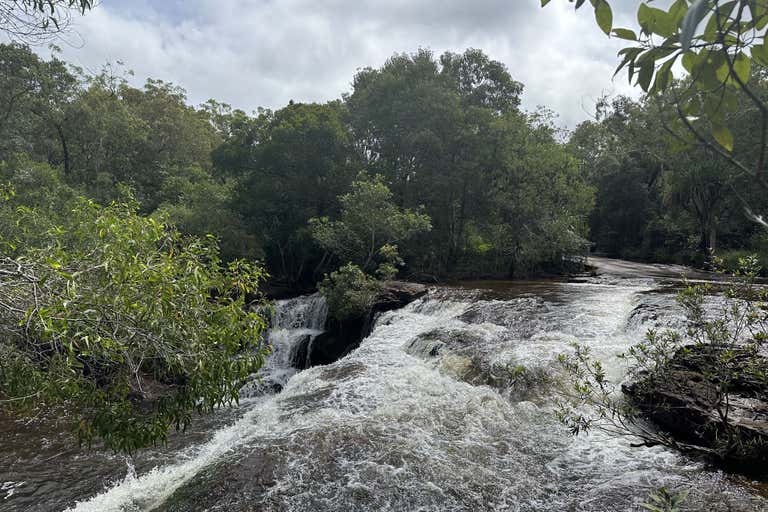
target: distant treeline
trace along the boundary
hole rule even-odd
[[[366,180],[392,201],[395,211],[428,217],[432,228],[412,231],[417,234],[397,241],[402,277],[519,276],[562,269],[572,255],[585,254],[592,239],[598,250],[617,256],[663,260],[702,261],[709,247],[738,249],[762,247],[761,232],[746,222],[733,196],[748,194],[726,168],[704,153],[675,151],[675,144],[654,121],[653,106],[621,99],[600,109],[598,121],[581,124],[570,139],[555,127],[554,115],[544,110],[529,114],[519,108],[523,87],[504,66],[477,50],[435,56],[425,49],[411,55],[395,55],[380,69],[365,68],[354,77],[351,93],[324,104],[291,103],[276,111],[261,109],[252,115],[213,100],[198,107],[188,105],[184,90],[161,80],[149,80],[141,90],[130,85],[121,66],[107,66],[97,75],[88,74],[57,59],[43,60],[25,46],[0,45],[0,181],[13,185],[18,201],[66,213],[70,199],[82,194],[103,204],[132,195],[145,215],[164,216],[186,233],[217,235],[225,258],[262,259],[273,278],[293,284],[312,284],[344,263],[341,251],[330,251],[313,232],[311,218],[332,223],[350,211],[356,184]],[[749,112],[733,122],[747,151],[750,134]],[[335,224],[360,234],[370,227]]]
[[[586,222],[595,194],[583,177],[577,159],[568,153],[547,115],[523,113],[519,108],[522,85],[511,78],[505,67],[476,50],[436,57],[427,51],[393,57],[380,69],[364,69],[354,77],[352,93],[326,104],[291,103],[278,111],[262,110],[252,116],[212,100],[197,108],[188,105],[183,89],[152,79],[141,90],[128,85],[119,67],[107,67],[98,76],[87,75],[55,58],[45,62],[23,46],[2,46],[0,152],[5,180],[34,179],[57,181],[48,188],[69,187],[105,204],[130,190],[147,214],[163,212],[186,233],[219,235],[225,256],[264,259],[272,275],[290,282],[313,283],[326,272],[346,263],[329,255],[311,238],[309,219],[319,217],[337,218],[341,211],[339,198],[350,191],[360,172],[383,177],[397,207],[427,213],[433,228],[400,244],[399,251],[406,264],[403,273],[423,275],[518,275],[561,265],[563,255],[585,251]],[[30,177],[28,170],[43,163],[56,170]]]

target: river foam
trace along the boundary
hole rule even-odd
[[[662,448],[632,448],[629,440],[598,433],[573,439],[555,420],[551,406],[544,401],[516,400],[492,386],[467,382],[448,370],[443,358],[407,353],[414,340],[431,332],[463,332],[471,342],[464,356],[473,361],[496,361],[501,357],[527,365],[546,365],[575,339],[588,345],[605,361],[611,374],[619,377],[623,371],[615,355],[637,339],[641,325],[626,331],[627,319],[645,290],[645,286],[557,285],[563,300],[549,303],[535,298],[494,299],[493,307],[482,308],[482,315],[470,315],[479,304],[458,291],[441,291],[400,310],[381,315],[372,334],[352,354],[329,366],[313,368],[292,376],[280,394],[264,396],[243,406],[245,414],[234,423],[217,431],[209,442],[179,454],[175,460],[138,476],[131,474],[102,493],[73,507],[73,511],[191,510],[423,510],[615,511],[637,509],[650,491],[664,485],[677,489],[693,489],[690,502],[712,506],[708,510],[760,510],[766,503],[721,474],[705,470],[703,466]]]

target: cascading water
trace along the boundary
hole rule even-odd
[[[248,396],[258,395],[270,390],[279,391],[293,375],[295,375],[306,360],[306,349],[314,337],[323,332],[328,309],[324,297],[318,293],[312,295],[277,301],[274,305],[269,331],[267,335],[272,350],[257,378],[241,395]],[[301,353],[303,348],[305,353]]]
[[[546,387],[555,355],[568,350],[573,340],[587,345],[604,361],[610,376],[620,378],[625,371],[617,356],[648,327],[664,324],[666,311],[674,313],[672,293],[648,294],[657,286],[653,280],[597,280],[581,283],[512,284],[492,293],[463,289],[439,289],[401,310],[381,314],[371,335],[355,351],[335,363],[280,377],[285,384],[280,393],[263,395],[241,404],[240,417],[216,429],[208,440],[172,454],[169,459],[110,484],[107,490],[72,506],[75,511],[251,511],[360,510],[427,511],[499,510],[520,511],[637,511],[650,492],[661,486],[690,490],[688,510],[768,511],[768,502],[743,480],[719,472],[663,448],[631,448],[632,439],[620,439],[597,432],[574,438],[556,421]],[[306,300],[280,304],[274,323],[275,355],[264,371],[277,376],[304,329],[316,332],[323,306]],[[523,367],[525,378],[506,370]]]

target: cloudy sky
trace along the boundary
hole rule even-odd
[[[589,116],[596,98],[605,93],[631,93],[624,76],[611,80],[620,43],[603,35],[594,23],[592,11],[588,4],[576,13],[567,0],[554,0],[543,10],[537,0],[115,0],[103,0],[95,10],[75,22],[68,44],[61,43],[66,61],[97,71],[105,62],[121,60],[136,73],[134,79],[138,86],[148,77],[165,79],[185,87],[193,105],[212,97],[251,112],[260,106],[277,108],[292,100],[305,102],[332,100],[349,90],[353,75],[360,67],[380,67],[392,53],[412,52],[422,46],[438,53],[449,50],[458,52],[470,47],[483,49],[491,58],[504,62],[514,78],[526,84],[522,105],[531,110],[542,104],[561,115],[561,124],[571,127]],[[638,2],[634,0],[614,1],[615,26],[629,26]]]

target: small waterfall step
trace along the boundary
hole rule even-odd
[[[312,340],[323,332],[326,321],[328,309],[325,299],[320,293],[275,301],[271,322],[271,327],[267,334],[267,339],[273,351],[267,358],[263,367],[259,372],[258,379],[253,381],[248,388],[241,391],[242,396],[255,396],[272,392],[279,392],[291,377],[307,367],[307,351]]]

